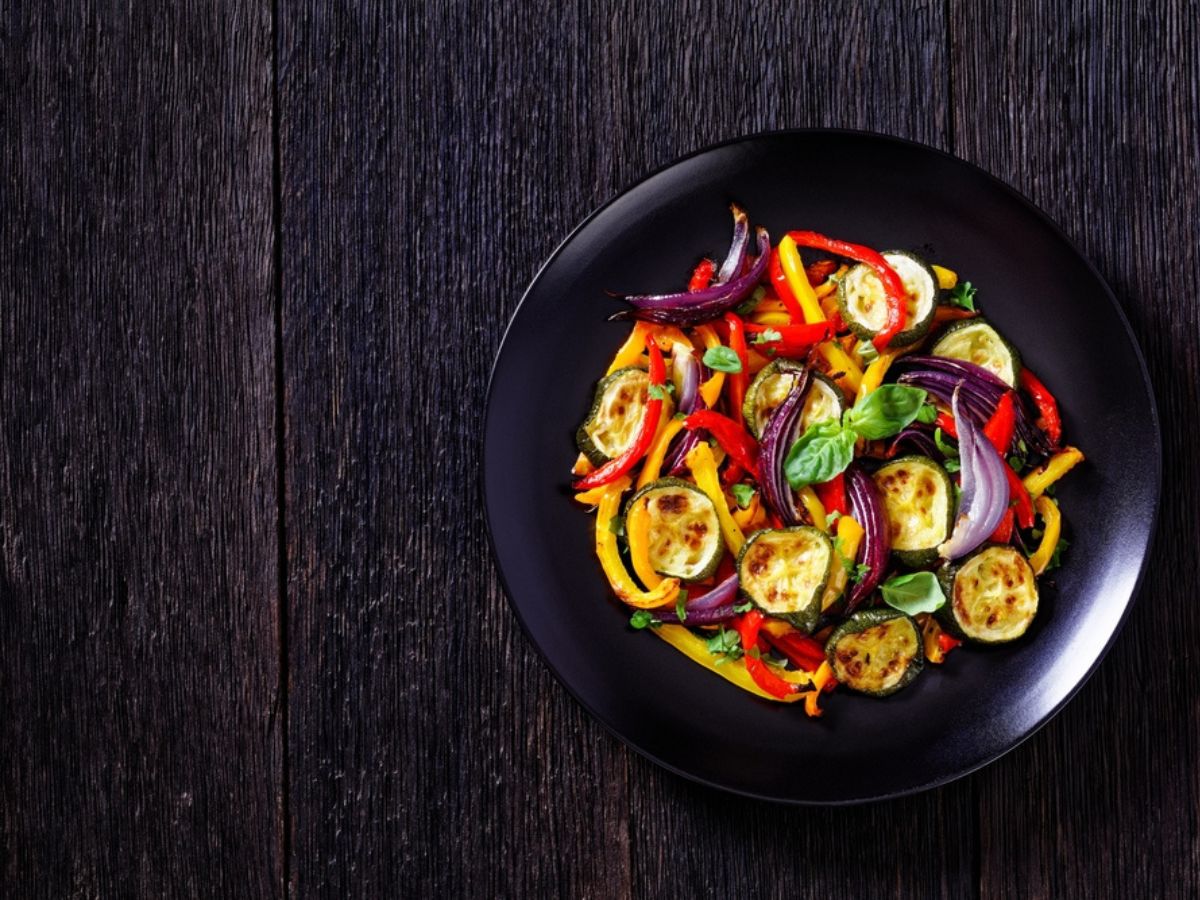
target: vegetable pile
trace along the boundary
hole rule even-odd
[[[1066,545],[1052,488],[1084,455],[1064,442],[1057,402],[996,328],[977,312],[972,284],[908,251],[880,251],[808,231],[791,231],[776,244],[735,204],[733,241],[722,263],[702,258],[682,293],[624,296],[629,307],[612,318],[635,320],[632,330],[597,386],[590,412],[577,431],[576,500],[596,511],[595,545],[615,597],[632,609],[631,627],[649,630],[698,663],[747,691],[772,701],[803,702],[808,715],[820,715],[819,697],[839,685],[878,697],[897,692],[962,643],[1004,643],[1022,637],[1038,612],[1038,578],[1059,565]]]

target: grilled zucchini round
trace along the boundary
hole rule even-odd
[[[933,564],[939,557],[937,548],[951,533],[955,504],[952,483],[944,468],[929,457],[913,455],[899,458],[880,468],[873,477],[880,496],[894,554],[903,563],[912,568],[922,568]]]
[[[598,382],[591,410],[576,434],[576,445],[593,465],[598,466],[619,455],[635,442],[644,418],[649,389],[649,376],[646,370],[635,367],[627,367],[615,371]],[[664,403],[664,416],[671,416],[673,405],[668,398]]]
[[[743,547],[737,561],[737,571],[741,592],[764,613],[787,620],[796,627],[807,632],[814,628],[821,612],[821,602],[834,558],[833,544],[825,533],[811,526],[796,526],[783,529],[759,531],[750,537]]]
[[[724,543],[716,510],[712,500],[694,484],[677,478],[664,478],[649,484],[633,495],[626,509],[644,501],[649,517],[649,539],[648,554],[651,565],[659,574],[687,581],[703,580],[713,574],[717,568],[724,551]]]
[[[937,340],[930,351],[932,355],[961,360],[975,364],[993,373],[1011,387],[1016,387],[1021,365],[1018,352],[991,324],[982,318],[976,317],[955,323],[946,329]]]
[[[743,417],[749,431],[758,438],[771,414],[787,397],[804,367],[800,364],[789,360],[776,360],[764,367],[758,374],[747,390],[743,406]],[[813,370],[811,383],[805,399],[798,426],[798,433],[803,433],[809,426],[818,422],[841,417],[845,407],[845,398],[840,388],[824,374]]]
[[[1026,558],[1014,547],[1004,544],[986,544],[957,565],[944,567],[938,575],[949,602],[936,614],[947,630],[959,637],[985,644],[1007,643],[1024,635],[1037,614],[1039,593],[1035,575]]]
[[[898,691],[912,682],[924,667],[924,654],[920,628],[914,620],[903,612],[889,608],[873,608],[854,614],[830,634],[825,647],[827,658],[839,682],[852,689],[872,696],[883,697]]]
[[[931,328],[939,294],[938,279],[930,266],[919,257],[906,251],[888,250],[881,255],[896,272],[904,285],[907,296],[904,324],[901,331],[888,342],[889,348],[907,346],[925,336]],[[870,341],[885,327],[887,319],[887,294],[881,281],[873,268],[865,264],[858,264],[839,281],[838,302],[842,318],[860,339]]]

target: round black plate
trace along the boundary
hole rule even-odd
[[[484,488],[493,548],[513,607],[531,640],[566,687],[590,712],[631,747],[677,773],[734,792],[786,802],[849,803],[919,791],[964,775],[1015,747],[1061,708],[1094,669],[1119,630],[1140,581],[1157,511],[1160,474],[1160,437],[1153,393],[1138,347],[1111,290],[1053,223],[1020,195],[978,168],[928,147],[861,132],[781,132],[737,140],[693,154],[644,179],[589,217],[556,251],[530,286],[510,325],[493,369],[485,427]],[[621,305],[604,291],[677,291],[701,254],[722,254],[730,237],[729,202],[735,199],[777,239],[785,230],[806,228],[879,248],[912,248],[976,284],[981,307],[1061,401],[1066,435],[1089,456],[1057,493],[1073,535],[1066,564],[1045,591],[1038,619],[1025,638],[1009,648],[959,650],[898,695],[879,701],[840,690],[826,699],[823,719],[754,698],[694,664],[654,636],[627,628],[628,613],[612,597],[593,553],[593,519],[571,501],[568,487],[575,427],[587,411],[593,386],[630,326],[604,320]]]

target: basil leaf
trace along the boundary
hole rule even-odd
[[[974,300],[977,289],[972,286],[971,282],[967,281],[959,284],[952,291],[949,296],[949,300],[950,304],[973,312],[976,311]]]
[[[771,342],[782,341],[782,335],[778,330],[768,327],[756,335],[752,341],[752,344],[759,345]]]
[[[731,374],[736,374],[742,371],[741,361],[736,352],[730,348],[723,346],[717,346],[707,349],[703,357],[703,361],[705,365],[714,370]]]
[[[884,600],[888,605],[909,615],[920,613],[931,613],[941,608],[947,600],[935,575],[931,572],[921,571],[895,577],[883,583],[880,588]]]
[[[754,605],[749,601],[745,601],[745,602],[733,605],[734,612],[741,613],[748,612]]]
[[[784,473],[792,488],[799,489],[810,484],[825,482],[844,471],[852,461],[857,437],[854,431],[844,428],[834,419],[812,425],[792,446],[784,460]]]
[[[941,428],[936,428],[934,434],[934,440],[937,447],[946,459],[957,459],[959,456],[959,451],[945,441],[945,437]]]
[[[636,630],[641,630],[649,626],[660,624],[648,610],[637,610],[631,616],[629,622],[630,627]]]
[[[885,384],[873,391],[847,411],[843,420],[846,426],[864,438],[875,440],[895,435],[915,419],[926,400],[927,393],[922,389],[896,384]]]
[[[879,356],[878,351],[871,341],[859,340],[855,346],[854,351],[865,363],[869,364],[877,360]]]
[[[938,413],[937,409],[932,404],[924,403],[917,412],[916,420],[924,424],[931,424],[936,421]]]
[[[739,507],[743,509],[748,508],[754,495],[754,489],[748,485],[743,483],[738,483],[733,485],[730,489]]]

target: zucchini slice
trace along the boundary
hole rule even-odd
[[[906,290],[907,300],[904,325],[901,331],[890,340],[888,347],[903,347],[924,337],[931,327],[938,300],[938,279],[930,266],[919,257],[906,251],[890,250],[881,254],[898,274]],[[887,319],[887,295],[882,283],[872,268],[864,263],[852,268],[839,283],[838,300],[842,318],[860,339],[869,341],[885,327]]]
[[[787,360],[776,360],[764,367],[758,374],[747,390],[743,406],[743,416],[748,429],[755,438],[759,437],[771,413],[784,402],[795,383],[795,379],[803,370],[803,365]],[[799,421],[798,432],[802,434],[809,426],[818,422],[841,417],[845,407],[845,398],[840,388],[823,373],[813,371],[810,386]]]
[[[645,501],[649,518],[649,561],[657,573],[687,581],[701,580],[713,574],[718,566],[724,550],[724,543],[716,510],[712,500],[694,484],[677,478],[664,478],[649,484],[631,498],[629,505]]]
[[[825,646],[827,658],[839,682],[856,691],[878,697],[889,696],[912,682],[924,667],[924,653],[920,629],[915,620],[902,612],[889,608],[873,608],[854,614],[830,634]]]
[[[946,628],[959,637],[988,644],[1005,643],[1021,637],[1035,618],[1038,607],[1038,587],[1034,573],[1025,557],[1011,545],[987,544],[956,566],[944,568],[939,575],[949,602],[937,613]]]
[[[986,320],[976,317],[955,323],[946,329],[934,344],[930,351],[932,355],[961,360],[973,363],[993,373],[1011,387],[1016,387],[1020,371],[1020,357],[1015,348]]]
[[[873,477],[881,498],[893,552],[902,563],[914,568],[929,566],[938,559],[938,547],[950,534],[955,506],[952,483],[944,468],[926,456],[912,455],[899,458],[880,468]]]
[[[592,407],[587,417],[576,433],[577,446],[594,466],[599,466],[619,455],[635,441],[643,421],[648,398],[649,378],[647,371],[636,367],[627,367],[614,372],[598,382]],[[664,402],[665,415],[671,416],[672,405],[669,400]]]
[[[814,628],[821,613],[821,600],[829,578],[834,556],[833,544],[825,533],[811,526],[796,526],[783,529],[759,531],[749,538],[738,557],[737,571],[741,592],[766,614],[787,620],[798,628],[808,632]]]

